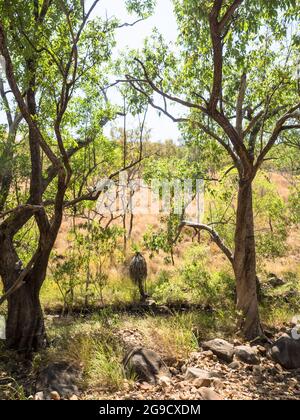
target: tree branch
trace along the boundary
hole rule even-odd
[[[60,162],[44,139],[39,129],[33,120],[31,115],[20,91],[15,78],[13,66],[6,42],[6,38],[2,22],[0,22],[0,51],[5,60],[6,74],[8,82],[18,104],[20,110],[29,127],[32,129],[36,136],[42,149],[48,158],[54,165],[61,166]]]
[[[211,226],[203,224],[195,223],[187,221],[182,221],[180,226],[181,230],[184,227],[191,227],[200,231],[203,230],[209,233],[212,239],[219,248],[225,255],[231,264],[232,265],[233,265],[234,259],[232,251],[229,249],[219,235]]]
[[[228,23],[231,18],[240,5],[242,4],[244,0],[235,0],[227,10],[225,14],[220,22],[220,30],[223,31],[225,27]]]
[[[165,102],[165,109],[155,104],[153,100],[143,89],[140,85],[140,83],[137,87],[137,79],[133,80],[128,80],[134,89],[141,93],[147,98],[150,105],[155,109],[161,112],[169,118],[176,123],[188,123],[192,125],[197,126],[201,129],[208,135],[218,141],[221,146],[225,148],[230,155],[236,167],[240,169],[240,165],[238,157],[228,143],[227,143],[219,136],[211,130],[206,126],[198,121],[193,120],[188,118],[178,117],[174,117],[167,109]]]
[[[213,85],[210,99],[209,104],[209,109],[213,112],[217,107],[219,101],[221,97],[222,88],[223,70],[223,51],[222,38],[220,26],[218,21],[220,12],[222,7],[222,0],[215,0],[213,7],[209,16],[210,33],[212,42],[213,50]]]
[[[300,108],[300,103],[299,103],[293,107],[277,121],[277,122],[270,138],[268,142],[262,151],[259,157],[258,158],[254,168],[256,173],[259,168],[265,159],[266,156],[276,142],[281,132],[286,129],[283,127],[289,127],[284,125],[286,121],[297,116],[298,114],[297,112]]]

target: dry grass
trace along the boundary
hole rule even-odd
[[[159,325],[162,321],[150,319],[134,320],[144,332],[150,346],[152,340],[158,343],[163,342],[165,348],[173,351],[179,355],[181,350],[186,353],[186,348],[182,341],[187,341],[187,349],[193,341],[193,337],[182,335],[180,324],[190,326],[190,322],[187,317],[184,322],[177,319],[166,321]],[[287,242],[287,251],[284,256],[273,259],[263,259],[263,263],[260,268],[259,277],[264,281],[271,272],[284,279],[292,277],[300,279],[300,256],[299,252],[300,228],[290,230]],[[108,271],[109,281],[103,292],[105,303],[126,303],[138,300],[138,293],[136,289],[131,283],[126,272],[125,265],[120,263],[110,267]],[[158,283],[161,272],[165,272],[173,278],[175,286],[176,274],[185,264],[185,255],[191,247],[191,238],[185,237],[175,252],[175,266],[166,263],[163,253],[156,255],[151,259],[147,257],[149,270],[148,287],[152,292]],[[226,272],[231,273],[231,269],[226,259],[205,233],[201,238],[201,243],[207,247],[206,264],[215,272]],[[269,325],[280,325],[289,320],[294,309],[283,304],[278,307],[262,309],[262,316],[265,323]],[[142,244],[143,235],[148,225],[152,225],[155,229],[159,229],[159,218],[151,215],[135,216],[132,243]],[[42,290],[42,298],[43,304],[49,306],[54,305],[61,301],[59,292],[49,276]],[[267,177],[275,184],[279,195],[287,202],[290,184],[287,176],[278,173],[270,172]],[[63,251],[68,244],[68,237],[67,233],[70,226],[70,220],[65,219],[56,246],[58,252]],[[202,324],[204,331],[203,336],[209,334],[209,328],[216,333],[215,325],[219,321],[219,327],[225,329],[226,320],[221,320],[222,314],[213,325],[209,320],[207,326]],[[131,246],[129,243],[127,261],[131,258]],[[232,325],[231,319],[228,325]]]
[[[53,339],[51,347],[47,351],[42,354],[38,364],[44,364],[53,361],[65,361],[76,366],[82,370],[83,374],[82,380],[80,384],[82,389],[92,388],[96,390],[105,390],[113,391],[122,389],[125,379],[122,367],[122,359],[124,355],[122,346],[115,333],[116,327],[118,323],[117,319],[113,316],[104,312],[101,316],[82,320],[69,318],[69,322],[63,319],[59,322],[54,322],[49,325],[49,337]]]

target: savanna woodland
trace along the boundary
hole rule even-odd
[[[36,0],[0,0],[0,399],[143,400],[291,400],[300,398],[300,124],[300,7],[299,0]],[[157,207],[145,206],[155,195]],[[187,210],[193,205],[193,215]]]

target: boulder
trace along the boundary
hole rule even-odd
[[[249,346],[239,346],[234,349],[234,355],[241,361],[248,364],[253,365],[257,365],[260,363],[260,359],[257,353],[256,349]]]
[[[300,368],[300,340],[296,340],[289,335],[285,334],[276,341],[270,351],[270,354],[274,361],[279,364],[286,369],[296,369]]]
[[[226,362],[230,363],[233,361],[234,351],[234,346],[226,341],[221,339],[216,339],[209,341],[202,344],[203,350],[210,350],[220,359]]]
[[[272,274],[271,274],[269,278],[267,283],[272,287],[275,288],[280,287],[286,284],[284,280],[279,278],[276,275]]]
[[[81,371],[76,367],[65,362],[59,362],[55,363],[51,363],[44,369],[39,373],[36,384],[36,393],[43,391],[45,399],[58,399],[52,397],[59,395],[60,398],[67,398],[73,395],[78,393],[78,389],[77,384],[81,377]]]
[[[123,365],[126,372],[134,373],[138,381],[142,382],[146,382],[152,384],[156,384],[158,379],[158,375],[164,376],[168,376],[169,372],[162,361],[161,357],[158,354],[151,350],[143,348],[134,348],[126,355],[123,361]]]

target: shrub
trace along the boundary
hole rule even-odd
[[[153,298],[162,303],[170,303],[186,301],[206,305],[220,306],[220,301],[222,305],[226,305],[233,301],[234,297],[235,283],[234,278],[227,271],[215,272],[213,273],[209,268],[207,257],[208,252],[205,246],[194,245],[188,251],[185,256],[184,263],[182,267],[172,273],[161,272],[153,291]],[[219,300],[222,295],[222,301]]]

